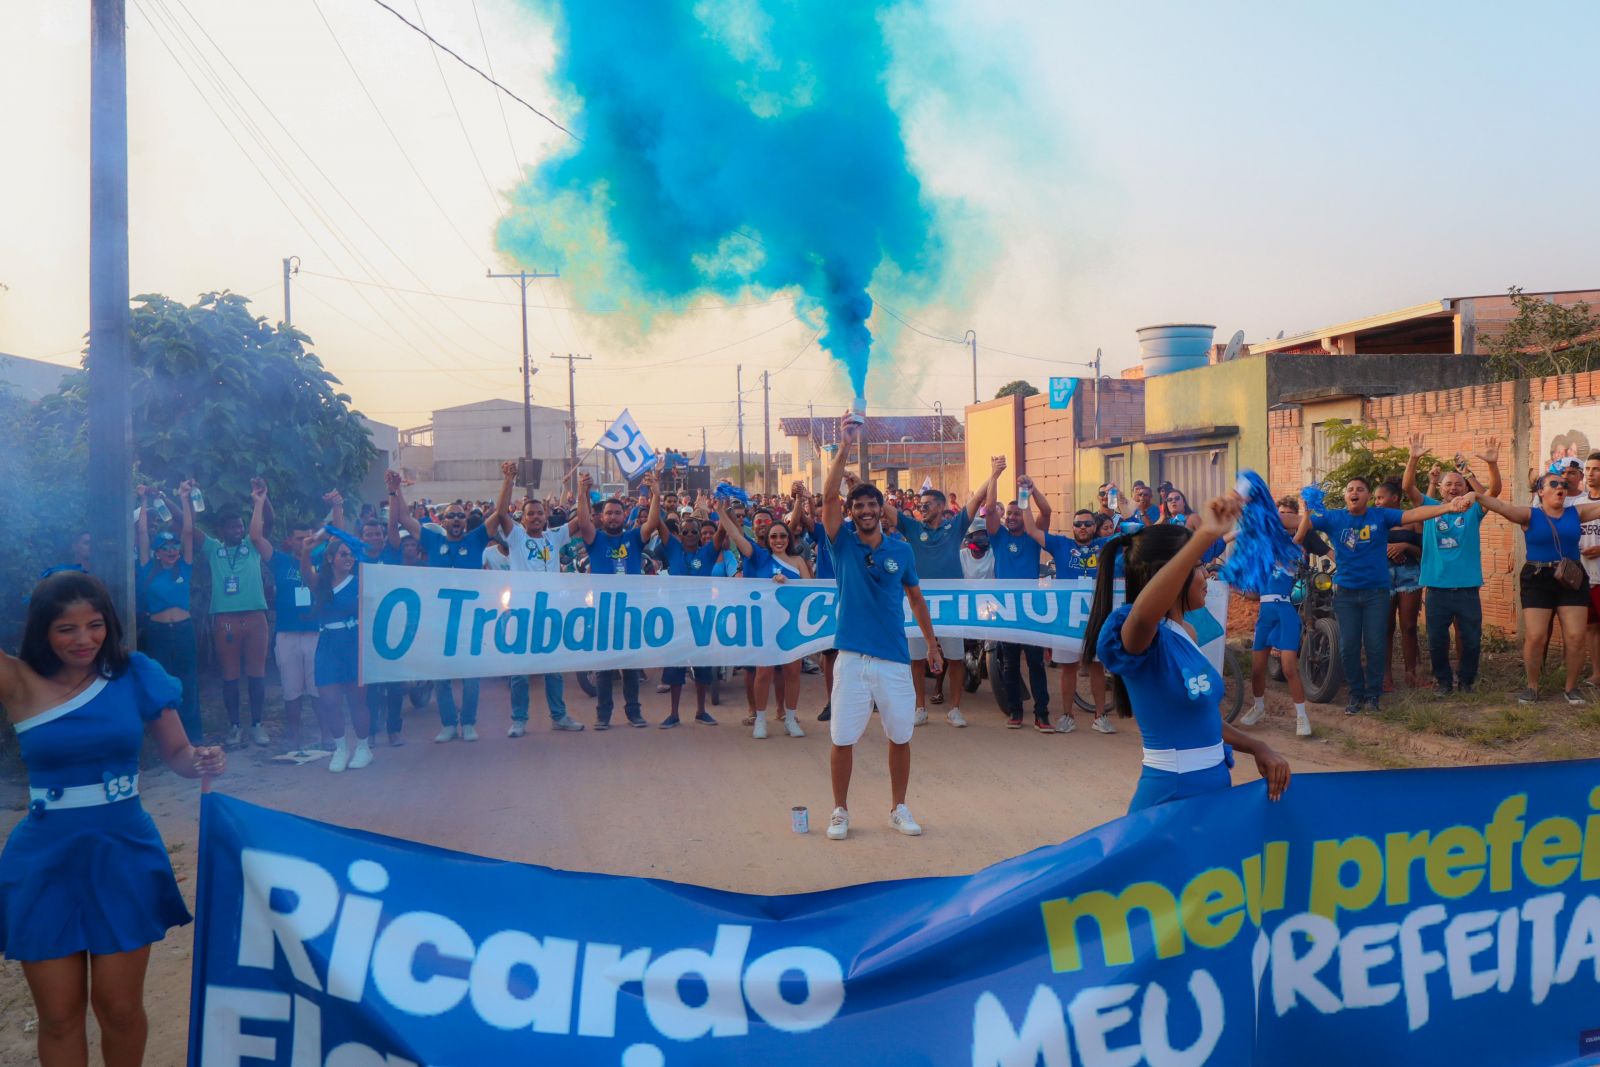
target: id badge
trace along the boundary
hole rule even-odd
[[[294,606],[297,608],[309,608],[312,603],[312,597],[311,590],[307,587],[302,585],[294,588]]]
[[[229,596],[238,594],[240,590],[240,584],[237,576],[229,576],[225,578],[223,589],[224,594]]]

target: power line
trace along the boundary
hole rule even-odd
[[[430,50],[430,55],[433,59],[443,87],[455,118],[498,217],[504,220],[504,214],[499,199],[489,179],[462,117],[439,60],[437,51]],[[423,15],[420,0],[413,0],[417,13],[418,22],[425,28],[425,19]]]
[[[392,291],[433,297],[438,299],[499,306],[520,307],[520,301],[500,300],[442,293],[431,290],[411,289],[324,272],[313,271],[302,267],[298,273],[360,285],[388,289]],[[731,304],[714,304],[678,309],[674,314],[729,310],[769,305],[791,299],[785,295],[758,301],[748,301]],[[624,309],[604,309],[594,310],[570,305],[528,304],[531,309],[556,310],[598,315],[632,314]]]
[[[582,139],[565,126],[527,101],[467,60],[458,53],[431,35],[426,29],[413,23],[383,0],[372,0],[379,6],[383,8],[408,27],[424,37],[437,48],[445,52],[506,95],[548,123],[582,144]]]
[[[492,94],[500,114],[510,150],[514,167],[521,171],[521,162],[504,106],[504,101],[500,92],[494,90]],[[494,69],[481,18],[476,0],[472,0],[472,8],[492,85],[499,86],[494,81]]]
[[[901,313],[881,301],[876,301],[875,305],[915,333],[933,340],[955,344],[964,345],[968,343],[967,338],[956,338],[936,333],[920,327]],[[984,350],[1017,358],[1046,363],[1093,367],[1092,361],[1078,361],[1025,354],[978,342],[977,347]]]

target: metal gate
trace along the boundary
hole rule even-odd
[[[1192,508],[1198,509],[1207,501],[1226,492],[1234,483],[1236,475],[1230,449],[1225,443],[1209,447],[1168,451],[1157,454],[1157,483],[1168,482],[1185,495]]]
[[[1126,454],[1105,455],[1105,482],[1112,485],[1116,485],[1124,499],[1128,499],[1131,491],[1131,487],[1126,480]]]

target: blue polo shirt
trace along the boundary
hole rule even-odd
[[[1483,585],[1480,542],[1480,528],[1485,509],[1475,503],[1466,512],[1439,516],[1422,524],[1421,585],[1431,588],[1475,588]],[[1425,505],[1438,505],[1440,501],[1425,496]]]
[[[280,550],[274,552],[267,564],[274,581],[275,629],[280,632],[315,632],[320,628],[310,588],[304,584],[297,559],[286,552]]]
[[[1369,507],[1362,515],[1353,517],[1347,510],[1330,508],[1312,516],[1312,527],[1327,536],[1334,549],[1337,586],[1346,589],[1390,589],[1391,583],[1387,553],[1389,530],[1403,522],[1404,514],[1400,509]]]
[[[637,575],[642,573],[643,542],[639,528],[629,529],[618,535],[612,535],[603,530],[596,528],[592,542],[588,544],[589,568],[590,574],[612,574],[623,573]]]
[[[909,664],[910,660],[904,625],[904,589],[920,585],[910,545],[885,536],[875,549],[866,545],[852,527],[842,525],[838,536],[831,543],[839,588],[835,648],[894,662]]]
[[[995,579],[1039,579],[1042,547],[1026,533],[1013,535],[1003,524],[997,531],[990,535],[991,552],[995,555]]]
[[[813,525],[812,536],[815,547],[815,558],[813,566],[815,578],[833,580],[836,576],[833,557],[823,522],[819,521]],[[854,528],[849,522],[845,521],[841,526],[841,530]]]
[[[425,525],[421,528],[420,545],[423,558],[429,566],[476,570],[482,569],[483,553],[489,544],[488,527],[484,524],[466,532],[460,540],[452,541],[442,532]]]
[[[1101,538],[1082,544],[1073,539],[1060,535],[1047,535],[1047,544],[1051,555],[1055,562],[1057,578],[1095,578],[1098,573],[1099,555],[1107,539]],[[1055,542],[1061,542],[1059,548]]]
[[[712,541],[704,541],[692,553],[686,551],[680,538],[674,536],[668,538],[662,546],[661,554],[665,561],[668,575],[680,576],[710,577],[717,558],[717,549]]]
[[[912,549],[920,577],[932,579],[960,579],[964,576],[960,560],[960,551],[964,541],[966,522],[944,515],[935,527],[929,527],[919,518],[903,510],[898,517],[898,529]]]

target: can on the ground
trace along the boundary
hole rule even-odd
[[[793,832],[801,834],[809,833],[809,820],[808,809],[804,806],[794,806],[791,811],[791,822]]]

